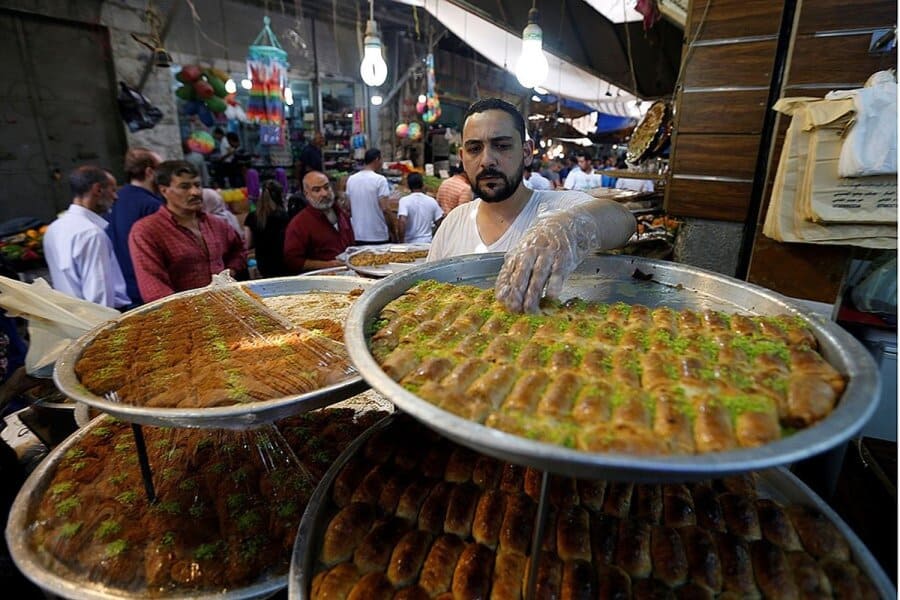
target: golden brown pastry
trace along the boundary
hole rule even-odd
[[[363,461],[354,459],[347,462],[335,479],[332,490],[332,496],[337,506],[343,507],[350,503],[353,494],[365,475],[369,472],[370,466]]]
[[[363,576],[356,584],[348,596],[346,600],[389,600],[394,596],[395,590],[382,572],[372,572]]]
[[[603,512],[608,515],[618,518],[624,518],[628,516],[631,505],[634,483],[613,481],[608,484],[604,501]]]
[[[793,576],[796,585],[799,598],[803,600],[809,600],[832,597],[832,589],[830,581],[818,563],[807,553],[800,551],[786,553],[789,570]]]
[[[434,486],[422,504],[419,511],[418,522],[418,528],[436,534],[442,533],[447,507],[449,502],[450,494],[455,486],[447,482],[441,481]]]
[[[472,473],[472,482],[481,489],[489,489],[496,488],[499,484],[500,475],[502,467],[502,463],[494,458],[482,455],[478,455]]]
[[[771,499],[756,499],[756,506],[761,532],[763,537],[785,551],[794,551],[801,550],[800,540],[789,518],[782,507]]]
[[[589,561],[583,560],[566,561],[563,566],[561,592],[561,600],[593,600],[596,596],[597,591],[596,574],[594,567]]]
[[[417,578],[431,544],[432,539],[429,533],[419,530],[410,530],[397,543],[390,557],[387,572],[387,578],[394,587],[401,588],[413,583]]]
[[[472,525],[472,537],[480,544],[492,549],[496,548],[506,506],[506,495],[498,490],[493,489],[483,492],[478,501]]]
[[[499,536],[499,547],[501,551],[516,552],[525,555],[529,553],[536,505],[524,494],[508,496]]]
[[[840,561],[850,561],[849,545],[834,525],[821,513],[812,508],[801,505],[791,505],[786,510],[805,550],[815,558],[819,559],[828,558],[834,558]]]
[[[676,529],[662,526],[656,526],[651,529],[650,544],[650,553],[654,578],[662,582],[670,588],[676,588],[687,580],[689,568],[685,551],[681,539]]]
[[[527,560],[524,555],[512,552],[499,552],[496,556],[493,571],[493,576],[490,597],[494,600],[518,600],[522,598],[523,582]]]
[[[721,566],[715,544],[707,532],[695,526],[689,526],[679,529],[679,531],[688,561],[689,569],[692,582],[707,589],[714,594],[722,590],[722,577]]]
[[[519,493],[523,491],[523,483],[525,468],[518,465],[507,463],[503,465],[499,487],[501,491],[508,493]]]
[[[537,562],[537,574],[535,584],[535,599],[547,600],[561,597],[560,596],[562,581],[562,562],[555,555],[547,553],[542,553]],[[526,566],[523,576],[522,584],[524,589],[527,584],[529,575],[529,569],[533,567],[530,558],[526,562]]]
[[[727,528],[722,510],[718,500],[717,494],[711,486],[704,482],[696,485],[692,489],[692,495],[696,520],[697,525],[710,531],[714,531],[725,532]]]
[[[591,544],[594,563],[598,565],[613,565],[614,561],[617,543],[617,538],[619,527],[619,520],[613,517],[596,513],[592,513],[590,518],[591,524]]]
[[[407,587],[400,590],[393,596],[393,600],[430,600],[431,596],[419,586],[414,585],[414,586]]]
[[[460,556],[453,574],[451,589],[455,599],[487,599],[490,588],[494,559],[493,553],[487,548],[476,543],[470,543],[465,547]]]
[[[597,584],[598,589],[597,598],[631,598],[631,580],[626,572],[615,566],[597,565]]]
[[[577,479],[577,485],[580,502],[585,507],[594,512],[600,512],[602,509],[607,484],[605,480],[597,480]]]
[[[749,498],[731,493],[726,493],[719,496],[719,500],[729,532],[748,540],[757,540],[761,538],[761,534],[758,515],[755,506]]]
[[[369,471],[364,477],[351,496],[351,502],[362,503],[375,504],[380,496],[383,488],[390,474],[390,467],[383,464],[378,464]]]
[[[434,485],[433,481],[425,479],[420,479],[414,481],[407,486],[400,496],[397,503],[395,515],[412,523],[417,522],[420,508]]]
[[[560,511],[557,519],[556,536],[556,552],[563,561],[573,561],[577,560],[590,561],[592,557],[590,539],[590,515],[586,509],[579,507],[570,507]]]
[[[363,539],[359,543],[353,555],[353,561],[362,573],[385,573],[392,553],[395,546],[409,529],[409,523],[399,518],[391,518],[385,521],[377,522]]]
[[[382,489],[377,502],[379,509],[384,513],[390,514],[396,511],[399,500],[401,496],[408,486],[412,478],[409,473],[399,471],[389,475]]]
[[[350,593],[361,576],[357,568],[351,563],[341,563],[326,572],[321,573],[317,577],[321,576],[321,582],[317,587],[314,581],[312,596],[313,600],[340,599],[346,598]]]
[[[422,566],[419,584],[425,591],[433,597],[450,590],[453,574],[460,556],[466,544],[457,537],[452,535],[442,535],[434,541]]]
[[[450,494],[443,529],[445,533],[456,534],[465,540],[470,534],[472,529],[474,516],[479,497],[479,489],[471,484],[462,484],[455,487]]]
[[[777,597],[792,600],[799,598],[799,594],[785,554],[781,549],[766,540],[758,540],[750,543],[750,552],[756,580],[763,595],[767,597]]]
[[[645,484],[635,485],[632,501],[631,512],[634,518],[640,521],[653,525],[660,523],[663,508],[661,487],[657,485]]]
[[[732,534],[712,530],[711,534],[715,540],[722,573],[723,585],[723,590],[734,594],[739,597],[746,598],[755,598],[760,596],[754,580],[753,570],[749,547],[746,541]]]
[[[650,545],[651,529],[649,524],[630,519],[621,520],[619,525],[618,540],[615,556],[615,564],[634,578],[644,578],[650,575],[651,569]]]
[[[696,517],[693,499],[687,486],[680,484],[669,484],[662,486],[663,500],[663,524],[670,527],[682,527],[696,524]]]
[[[331,566],[349,559],[353,554],[357,545],[370,530],[374,522],[375,514],[372,505],[360,503],[351,503],[344,507],[330,522],[325,532],[322,547],[321,561],[327,566]]]

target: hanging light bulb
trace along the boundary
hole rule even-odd
[[[418,97],[417,101],[420,103],[425,103],[427,100],[426,96],[424,94],[420,94]]]
[[[294,101],[291,87],[284,87],[284,102],[289,106],[293,105]]]
[[[377,94],[372,96],[370,100],[372,105],[375,106],[379,106],[381,105],[383,101],[383,97]]]
[[[382,47],[377,24],[373,16],[373,8],[374,0],[370,0],[370,18],[367,22],[364,44],[364,56],[360,66],[360,73],[363,80],[369,86],[379,86],[386,80],[387,74],[387,66],[382,55]]]
[[[235,82],[231,77],[225,83],[225,89],[228,94],[236,93],[237,89],[237,86]]]
[[[253,86],[252,82],[249,78],[245,78],[241,80],[241,87],[245,89],[246,90],[251,90]]]
[[[542,84],[547,77],[549,66],[545,55],[542,49],[542,31],[537,22],[539,14],[534,5],[528,12],[528,23],[523,32],[522,37],[523,41],[522,50],[516,69],[516,76],[521,85],[527,88],[531,88]]]

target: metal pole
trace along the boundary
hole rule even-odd
[[[141,473],[146,493],[148,498],[148,502],[152,505],[157,502],[157,498],[152,479],[152,473],[149,462],[144,438],[141,426],[132,422],[132,429],[135,441]]]
[[[533,533],[532,545],[530,555],[528,578],[525,590],[525,600],[534,600],[536,592],[537,576],[539,565],[541,550],[549,507],[549,472],[545,471],[542,474],[541,488],[540,495]]]

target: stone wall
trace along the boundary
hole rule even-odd
[[[744,224],[739,223],[690,218],[685,218],[677,237],[674,249],[674,261],[713,271],[733,277],[736,272]]]

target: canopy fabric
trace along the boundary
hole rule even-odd
[[[495,65],[513,73],[521,52],[522,42],[521,37],[514,35],[448,0],[397,0],[403,3],[422,7],[454,34]],[[593,74],[556,56],[544,48],[549,65],[549,75],[541,87],[551,92],[588,105],[594,110],[614,116],[639,118],[641,114],[636,102],[638,98],[632,94]]]

